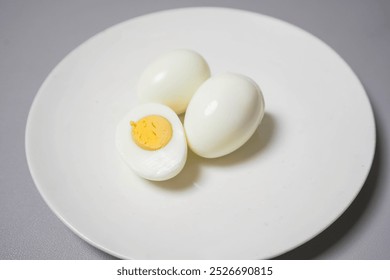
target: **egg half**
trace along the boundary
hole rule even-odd
[[[262,93],[258,85],[250,78],[242,75],[231,73],[225,73],[214,76],[203,83],[193,96],[189,104],[185,115],[184,126],[188,144],[192,151],[203,157],[210,158],[220,157],[228,154],[234,151],[243,145],[253,134],[259,125],[264,115],[264,101]]]
[[[176,113],[171,109],[165,105],[154,103],[147,103],[138,106],[124,116],[117,126],[116,135],[116,146],[124,162],[138,175],[148,180],[159,181],[167,180],[177,175],[183,168],[185,164],[187,156],[187,145],[184,130],[181,122]]]
[[[137,91],[139,100],[144,103],[150,102],[163,104],[168,106],[178,114],[183,113],[186,109],[189,102],[195,92],[204,81],[210,77],[210,70],[208,65],[204,58],[198,53],[192,50],[181,49],[168,52],[158,57],[147,66],[140,78]]]

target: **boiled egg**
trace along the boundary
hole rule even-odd
[[[262,93],[258,85],[250,78],[242,75],[231,73],[224,73],[212,77],[202,84],[193,96],[189,104],[185,115],[184,126],[188,144],[192,151],[203,157],[210,158],[220,157],[228,154],[234,151],[243,145],[253,134],[259,125],[264,115],[264,101]]]
[[[187,145],[184,130],[181,122],[176,113],[171,109],[165,105],[152,103],[141,104],[125,115],[118,125],[116,131],[116,146],[124,162],[138,175],[146,179],[156,181],[161,181],[169,179],[177,175],[183,168],[185,164],[187,156]]]
[[[195,92],[204,81],[210,77],[210,70],[208,65],[204,58],[198,53],[192,50],[180,49],[168,52],[158,57],[146,67],[140,78],[137,91],[139,99],[142,103],[146,103],[150,102],[163,104],[168,106],[178,114],[183,113],[186,109],[189,102]]]

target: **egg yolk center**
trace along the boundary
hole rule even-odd
[[[131,121],[130,124],[132,128],[132,137],[135,143],[140,147],[146,150],[154,151],[162,148],[167,145],[172,137],[172,127],[169,121],[165,118],[161,116],[157,115],[151,115],[144,117],[135,122]]]

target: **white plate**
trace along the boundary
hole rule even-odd
[[[351,203],[363,185],[371,165],[375,146],[375,125],[372,110],[362,85],[345,62],[325,44],[305,31],[279,20],[250,12],[219,8],[191,8],[161,12],[136,18],[108,29],[90,39],[70,53],[50,74],[40,89],[31,108],[26,129],[26,153],[32,176],[43,198],[60,219],[77,234],[93,245],[119,258],[152,259],[246,259],[270,258],[287,251],[314,237],[332,223]],[[135,89],[140,74],[149,62],[161,53],[178,48],[191,48],[201,53],[209,63],[213,74],[230,71],[248,75],[258,82],[264,93],[266,104],[266,115],[261,125],[249,142],[236,152],[223,158],[208,160],[190,154],[184,170],[177,178],[161,183],[154,183],[140,179],[127,168],[118,155],[114,139],[116,125],[123,115],[137,104]]]

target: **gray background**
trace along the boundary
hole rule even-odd
[[[337,221],[321,234],[302,246],[280,257],[286,259],[390,259],[390,187],[389,163],[390,109],[390,1],[386,0],[334,0],[326,1],[292,0],[256,1],[252,0],[238,1],[141,1],[109,0],[34,1],[0,0],[0,259],[112,259],[112,257],[91,246],[72,233],[49,209],[40,196],[33,183],[25,160],[24,139],[25,126],[29,108],[39,87],[54,66],[73,49],[87,39],[100,31],[117,23],[152,12],[179,7],[198,6],[220,6],[244,9],[272,16],[294,24],[316,35],[337,51],[347,62],[361,80],[372,103],[377,123],[377,148],[372,170],[360,194],[351,206]]]

